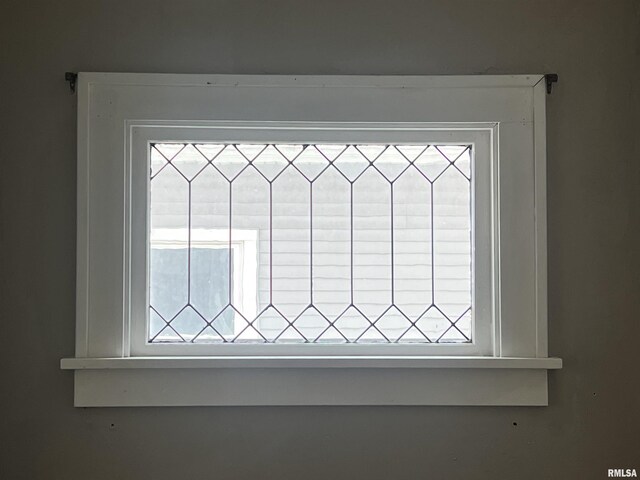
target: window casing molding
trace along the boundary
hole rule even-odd
[[[547,359],[546,276],[546,198],[545,90],[543,75],[446,77],[312,77],[118,74],[80,73],[78,93],[78,257],[76,358],[62,360],[62,367],[76,370],[76,405],[377,404],[395,403],[380,391],[388,388],[383,381],[365,383],[361,394],[341,384],[373,369],[399,388],[399,404],[547,404],[546,370],[561,367],[560,359]],[[280,140],[310,139],[352,142],[374,138],[380,141],[415,141],[417,132],[425,142],[471,141],[477,158],[487,157],[486,178],[474,184],[489,191],[479,196],[488,203],[476,210],[476,265],[485,276],[476,278],[474,296],[491,320],[482,324],[471,345],[177,345],[146,345],[140,342],[140,300],[145,297],[147,267],[135,249],[144,246],[145,225],[146,205],[137,193],[146,191],[147,165],[134,160],[145,157],[149,141]],[[284,386],[277,394],[271,386],[256,387],[251,400],[243,399],[244,384],[257,368],[266,376],[277,376]],[[302,390],[299,368],[312,368],[305,373],[333,392],[333,396],[312,395],[313,389]],[[180,384],[180,395],[163,398],[161,384]],[[422,387],[409,387],[418,371]],[[340,375],[327,376],[341,366]],[[521,385],[517,394],[513,394],[513,385]],[[490,217],[477,221],[478,214]]]

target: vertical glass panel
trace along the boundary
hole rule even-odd
[[[149,330],[150,340],[167,341],[183,341],[178,332],[169,326],[188,303],[188,275],[189,203],[189,184],[175,167],[168,163],[164,168],[155,174],[150,183],[150,213],[149,282],[150,316],[152,320]],[[159,318],[166,323],[163,328],[157,329]]]
[[[430,192],[431,186],[415,167],[411,167],[400,176],[394,183],[394,254],[395,270],[394,275],[395,305],[414,322],[433,302],[432,292],[431,196]]]
[[[313,182],[313,302],[320,312],[333,320],[351,304],[351,259],[350,183],[333,168],[329,168]],[[330,330],[322,337],[327,341],[331,338],[339,339],[342,337],[334,330]]]
[[[232,280],[234,275],[232,250],[229,243],[229,202],[230,184],[217,170],[208,164],[191,182],[191,208],[190,303],[212,326],[205,329],[195,339],[200,342],[223,340],[219,335],[228,336],[233,334],[233,311],[229,309],[224,310],[233,300],[234,290]],[[201,150],[207,152],[206,147]]]
[[[353,185],[353,274],[354,302],[368,319],[376,319],[392,302],[391,288],[392,284],[391,251],[391,207],[390,184],[375,168],[368,168]]]
[[[242,301],[235,295],[231,303],[241,316],[236,315],[236,320],[245,329],[246,321],[253,322],[257,314],[272,304],[272,287],[271,282],[272,270],[270,221],[271,215],[271,200],[269,183],[252,165],[241,172],[231,183],[231,244],[238,252],[238,267],[242,272],[242,281],[237,281],[239,277],[234,278],[234,283],[242,295]],[[243,331],[241,337],[243,341],[262,340],[256,330],[262,322],[269,318],[270,310],[256,322]],[[254,242],[259,246],[252,246]]]
[[[272,225],[273,239],[272,270],[273,302],[284,316],[293,319],[303,311],[311,302],[311,258],[310,183],[294,168],[290,167],[280,173],[272,185]]]
[[[434,228],[434,302],[450,321],[456,321],[471,305],[471,274],[472,270],[471,259],[471,202],[469,181],[454,167],[450,166],[440,176],[433,186]]]

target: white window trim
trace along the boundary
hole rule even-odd
[[[75,358],[63,359],[61,368],[75,370],[75,406],[214,405],[352,405],[356,404],[537,405],[547,405],[547,370],[561,368],[561,359],[548,358],[546,300],[546,183],[545,84],[543,75],[438,77],[341,77],[239,76],[80,73],[78,80],[78,196],[77,325]],[[223,128],[241,130],[273,127],[286,131],[307,128],[311,132],[332,129],[335,133],[361,131],[376,131],[397,135],[417,129],[442,141],[456,132],[490,136],[492,193],[491,228],[493,259],[490,263],[493,294],[491,344],[467,353],[457,347],[391,349],[323,350],[298,346],[286,352],[259,348],[231,353],[168,351],[160,356],[138,350],[132,342],[134,291],[146,282],[134,282],[135,273],[146,272],[131,249],[142,202],[135,202],[135,192],[147,190],[131,158],[139,158],[149,139],[167,139],[181,131],[192,141],[197,130],[209,138],[212,131]]]
[[[130,242],[133,261],[129,274],[132,284],[130,325],[138,330],[131,335],[132,341],[142,337],[143,324],[139,320],[145,318],[149,307],[145,296],[147,264],[135,259],[143,259],[147,243],[146,217],[147,200],[142,193],[146,190],[148,166],[141,162],[136,165],[132,157],[144,158],[151,143],[178,141],[216,142],[229,141],[239,142],[250,141],[333,143],[338,139],[361,143],[377,142],[402,143],[415,143],[417,136],[424,143],[472,143],[474,188],[481,193],[483,209],[476,209],[474,223],[478,226],[475,230],[473,259],[474,277],[484,280],[474,282],[474,333],[471,343],[459,344],[436,343],[430,344],[340,344],[336,345],[318,344],[212,344],[206,345],[201,343],[151,344],[132,343],[125,353],[130,356],[197,355],[225,356],[230,355],[336,355],[340,356],[355,355],[489,355],[494,353],[495,329],[499,328],[499,322],[491,323],[496,298],[492,291],[492,235],[487,229],[490,223],[488,217],[495,199],[491,195],[492,171],[490,162],[492,145],[496,134],[494,124],[473,124],[434,128],[433,124],[411,123],[396,124],[376,122],[375,127],[369,124],[342,122],[338,124],[327,122],[321,124],[308,122],[224,122],[214,121],[200,122],[196,128],[189,122],[183,125],[179,122],[166,123],[147,120],[129,122],[132,182],[131,208],[132,214]],[[483,322],[477,321],[480,316],[485,317]],[[136,285],[142,288],[136,292]]]

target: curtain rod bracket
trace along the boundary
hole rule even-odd
[[[74,72],[65,72],[65,81],[69,82],[70,91],[75,94],[76,88],[76,84],[78,76],[78,74]]]
[[[547,94],[551,94],[552,93],[552,89],[553,83],[557,83],[559,78],[557,74],[545,74],[546,90]]]

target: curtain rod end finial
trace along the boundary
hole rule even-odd
[[[72,93],[75,93],[76,89],[76,85],[78,74],[74,72],[65,72],[65,81],[69,82],[69,86]]]

